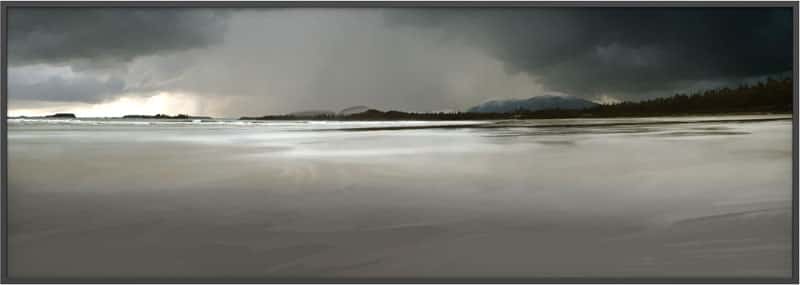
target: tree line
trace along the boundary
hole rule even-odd
[[[779,79],[770,79],[750,85],[744,83],[736,88],[725,87],[687,94],[680,93],[672,96],[652,99],[635,102],[628,101],[610,104],[603,104],[593,107],[577,110],[553,109],[533,111],[525,110],[519,110],[509,113],[472,113],[468,112],[446,113],[419,113],[396,111],[383,111],[371,109],[361,113],[346,115],[322,115],[312,116],[278,115],[258,117],[242,117],[243,120],[380,120],[485,120],[595,117],[601,118],[616,117],[663,116],[716,114],[761,113],[791,113],[793,109],[793,86],[791,78]]]

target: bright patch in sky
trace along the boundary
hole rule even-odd
[[[55,107],[46,107],[27,109],[9,109],[9,116],[43,116],[55,113],[73,113],[80,117],[118,117],[130,114],[155,115],[161,113],[175,115],[179,113],[188,114],[195,114],[199,110],[197,102],[192,96],[174,93],[161,92],[156,95],[150,96],[125,96],[112,101],[94,104],[80,103],[65,104]]]

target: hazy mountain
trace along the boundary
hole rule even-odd
[[[307,111],[302,111],[290,113],[289,115],[299,117],[306,117],[327,116],[334,116],[335,112],[327,110],[305,110]]]
[[[369,107],[361,105],[357,106],[354,106],[343,109],[337,114],[340,116],[345,116],[353,114],[362,113],[370,109],[369,108]]]
[[[536,111],[540,110],[553,109],[571,110],[588,108],[596,106],[599,104],[581,98],[566,96],[560,96],[547,95],[543,96],[538,96],[525,99],[490,100],[468,109],[468,112],[485,113],[508,113],[520,110]]]

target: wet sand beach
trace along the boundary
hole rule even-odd
[[[183,122],[80,120],[12,120],[9,124],[9,275],[16,278],[50,278],[111,277],[115,278],[424,277],[762,277],[779,278],[791,276],[791,116],[726,116],[716,117],[585,120],[540,120],[497,122]]]

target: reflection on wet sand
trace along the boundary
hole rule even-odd
[[[546,120],[506,123],[506,127],[474,127],[385,129],[405,126],[397,124],[312,123],[183,125],[155,124],[12,123],[9,132],[9,270],[14,277],[527,277],[785,277],[791,274],[791,121],[785,117],[731,118],[686,123],[648,124],[675,118],[602,121],[557,121],[570,127],[540,127]],[[413,126],[440,126],[448,122],[415,122]],[[384,128],[353,132],[350,128]]]

